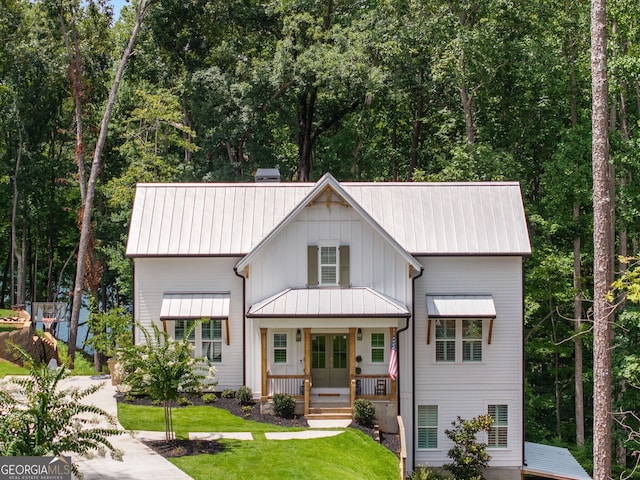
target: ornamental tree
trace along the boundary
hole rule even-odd
[[[493,418],[488,415],[481,415],[469,420],[465,420],[458,416],[456,421],[452,423],[453,428],[445,430],[445,433],[449,439],[453,441],[455,445],[448,451],[448,455],[453,461],[453,463],[444,465],[443,468],[453,474],[454,478],[458,479],[477,480],[484,480],[483,471],[488,465],[491,457],[486,451],[486,444],[477,442],[476,438],[476,434],[481,431],[488,431],[493,422]]]
[[[172,420],[172,410],[177,399],[185,393],[199,393],[204,385],[215,386],[215,368],[206,357],[196,358],[192,356],[193,347],[189,342],[189,337],[199,322],[193,322],[181,340],[176,340],[153,324],[151,332],[138,324],[138,327],[142,332],[146,342],[118,351],[116,355],[118,369],[122,369],[123,379],[119,388],[122,392],[149,396],[152,400],[161,402],[164,409],[166,441],[175,439]]]

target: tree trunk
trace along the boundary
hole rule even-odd
[[[608,128],[608,103],[606,13],[606,0],[591,0],[591,62],[592,84],[592,161],[593,183],[594,239],[594,307],[593,311],[594,359],[594,401],[593,442],[594,480],[608,480],[611,474],[612,446],[612,420],[611,416],[612,398],[611,357],[612,331],[611,326],[613,307],[607,300],[606,296],[613,278],[613,244],[614,236],[613,181],[609,161]]]
[[[464,112],[466,132],[466,140],[468,145],[473,145],[475,142],[474,119],[472,103],[472,99],[465,85],[461,84],[459,88],[460,92],[461,100]]]
[[[419,142],[420,142],[422,124],[424,112],[424,97],[422,85],[424,72],[421,67],[418,72],[418,84],[416,105],[412,135],[412,137],[409,168],[407,174],[407,181],[412,181],[414,172],[417,167]]]
[[[317,91],[314,87],[309,94],[301,94],[298,99],[298,121],[299,125],[298,140],[299,156],[298,181],[307,183],[310,179],[311,166],[311,158],[313,143],[312,128],[313,130],[313,121],[317,96]]]
[[[77,259],[77,264],[73,295],[73,300],[69,331],[69,344],[68,351],[72,366],[75,358],[79,314],[81,309],[85,275],[87,268],[86,260],[91,236],[91,225],[93,205],[97,180],[103,165],[102,158],[102,151],[105,145],[109,122],[115,101],[118,88],[128,60],[131,55],[135,42],[143,21],[153,0],[141,0],[137,7],[135,23],[127,45],[120,60],[109,94],[98,137],[94,152],[89,180],[87,185],[86,198],[83,207],[81,228]]]
[[[11,305],[24,303],[24,284],[24,271],[24,255],[19,250],[17,240],[17,214],[19,190],[18,183],[23,147],[22,129],[18,124],[18,148],[16,156],[16,161],[12,180],[13,192],[12,206],[11,229],[12,270],[11,293]],[[14,276],[16,272],[13,265],[17,265],[17,278]],[[22,291],[22,295],[20,295],[19,291]]]
[[[580,259],[581,249],[581,238],[579,234],[574,237],[573,248],[573,276],[574,298],[574,327],[576,335],[574,342],[574,362],[575,408],[576,432],[576,444],[581,447],[584,446],[585,437],[584,428],[584,394],[583,371],[583,346],[581,333],[582,315],[582,309],[581,292],[582,288],[581,275],[581,263]],[[579,206],[576,201],[573,206],[573,215],[574,223],[577,224],[579,217]]]

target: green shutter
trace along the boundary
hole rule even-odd
[[[318,286],[318,247],[314,245],[309,245],[308,248],[308,286]]]
[[[350,285],[349,267],[350,259],[350,248],[347,244],[339,247],[340,273],[340,278],[339,285],[347,287]]]

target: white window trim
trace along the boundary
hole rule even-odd
[[[325,243],[318,243],[318,286],[335,286],[340,285],[340,244],[332,242]],[[323,265],[322,260],[322,248],[335,248],[336,253],[335,274],[336,279],[335,283],[324,283],[322,280],[322,269]]]
[[[272,361],[274,366],[278,366],[289,365],[291,357],[290,346],[291,345],[290,340],[291,336],[288,332],[280,331],[273,331],[271,338],[271,349]],[[285,350],[286,354],[286,362],[275,362],[275,353],[276,349],[275,342],[275,335],[284,335],[286,340],[286,347],[284,348],[278,347],[279,350]]]
[[[433,364],[442,365],[484,365],[487,343],[485,339],[485,319],[481,318],[465,318],[453,317],[451,318],[444,318],[436,319],[435,321],[441,320],[439,321],[451,320],[455,321],[455,355],[453,361],[436,359],[437,351],[437,346],[439,341],[449,341],[447,340],[439,340],[437,337],[437,330],[434,328],[433,354],[432,359]],[[463,360],[464,355],[463,350],[464,339],[463,338],[463,321],[476,320],[481,321],[482,330],[480,339],[482,351],[482,360],[478,361],[474,360]]]
[[[507,424],[501,426],[506,428],[507,433],[506,438],[506,446],[498,446],[489,444],[489,432],[485,432],[485,442],[487,445],[487,449],[504,452],[505,451],[509,451],[512,449],[510,439],[513,426],[512,423],[512,408],[511,404],[507,401],[503,400],[494,400],[490,401],[485,401],[485,411],[488,416],[489,412],[489,405],[505,405],[507,408]]]
[[[416,413],[416,446],[417,450],[422,451],[434,452],[442,450],[441,446],[440,429],[440,409],[438,404],[431,403],[429,404],[422,404],[422,403],[417,406]],[[419,425],[418,417],[419,417],[418,411],[420,406],[424,407],[435,406],[437,410],[437,421],[435,426],[423,426]],[[431,429],[435,428],[436,434],[436,447],[421,447],[418,445],[419,441],[419,434],[420,428],[424,428]]]
[[[373,331],[369,333],[369,357],[366,363],[370,365],[384,365],[388,363],[387,342],[387,336],[385,332],[377,331]],[[375,347],[376,350],[382,350],[383,360],[379,362],[372,361],[373,352],[374,348],[372,340],[372,336],[375,334],[382,334],[384,343],[382,347]]]
[[[193,331],[195,337],[194,340],[189,342],[194,346],[192,353],[192,357],[204,357],[203,350],[202,325],[200,322]],[[223,342],[225,323],[222,319],[216,318],[205,319],[205,321],[217,320],[221,322],[221,334],[220,339],[203,339],[207,342],[220,343],[221,360],[220,362],[211,360],[212,365],[223,365],[225,356],[224,353],[224,340]],[[190,322],[194,322],[198,320],[179,318],[175,318],[170,322],[171,326],[170,332],[171,338],[175,339],[175,327],[177,322],[184,322],[187,324],[186,328],[188,328]]]

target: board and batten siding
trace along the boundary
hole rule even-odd
[[[411,282],[408,276],[408,264],[393,246],[370,227],[353,209],[334,205],[330,209],[321,203],[307,208],[272,241],[262,249],[250,266],[247,284],[247,302],[248,306],[288,288],[303,287],[308,284],[308,245],[350,245],[350,264],[349,268],[350,282],[351,286],[367,286],[409,305],[411,292]]]
[[[490,448],[491,467],[520,467],[522,463],[523,422],[522,401],[523,354],[522,349],[523,322],[522,257],[418,257],[425,268],[424,275],[416,282],[413,332],[415,336],[415,405],[434,405],[438,405],[438,448],[433,450],[416,450],[415,463],[439,466],[450,461],[446,454],[452,444],[443,433],[458,416],[467,419],[486,413],[488,404],[508,404],[508,448]],[[475,363],[458,361],[461,352],[456,351],[458,357],[455,364],[435,362],[435,325],[431,325],[431,343],[427,344],[427,324],[426,295],[443,295],[447,294],[491,294],[494,300],[496,311],[491,344],[486,343],[490,320],[483,320],[482,362]],[[415,412],[406,383],[402,387],[402,410],[406,425],[414,425],[409,417]],[[411,349],[405,336],[403,340],[402,360],[406,366],[411,365]],[[413,442],[413,434],[408,434],[408,442]]]
[[[148,329],[153,322],[161,329],[160,313],[164,293],[217,292],[230,292],[229,329],[230,344],[226,345],[226,327],[223,321],[222,364],[216,364],[218,385],[217,390],[228,388],[235,389],[243,384],[242,331],[243,316],[242,281],[234,272],[233,267],[238,261],[238,257],[196,258],[182,258],[136,258],[134,279],[135,287],[134,312],[135,320]],[[136,340],[140,341],[141,333],[136,331]],[[168,331],[173,332],[172,328],[168,326]]]

